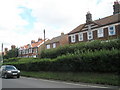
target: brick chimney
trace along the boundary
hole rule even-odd
[[[11,48],[13,50],[17,47],[14,45],[12,45]]]
[[[86,23],[92,21],[92,14],[89,12],[87,12],[86,17]]]
[[[114,2],[113,9],[114,10],[113,14],[117,14],[120,13],[120,2],[117,0]]]
[[[40,42],[42,39],[43,38],[38,38],[38,42]]]
[[[65,34],[62,32],[61,35],[62,36]]]
[[[5,56],[8,52],[8,48],[5,48],[4,50],[4,54]]]
[[[5,48],[5,52],[9,51],[8,50],[8,48]]]
[[[31,44],[36,42],[35,41],[35,40],[31,40]]]

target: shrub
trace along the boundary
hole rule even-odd
[[[119,39],[117,40],[109,40],[108,42],[102,41],[102,42],[98,40],[93,41],[89,42],[84,42],[75,44],[67,45],[52,49],[42,51],[41,56],[41,58],[52,58],[50,59],[54,58],[58,58],[56,57],[64,55],[71,53],[73,54],[76,53],[83,53],[87,51],[91,51],[102,50],[103,49],[110,50],[114,48],[115,49],[120,49],[120,40]]]
[[[119,71],[120,59],[120,51],[116,49],[111,49],[113,50],[107,50],[93,51],[95,52],[91,51],[88,51],[84,53],[74,54],[72,54],[68,53],[70,54],[60,56],[54,59],[37,59],[33,60],[33,58],[29,58],[32,60],[28,61],[27,57],[26,59],[20,58],[22,59],[16,62],[12,62],[8,63],[5,64],[10,64],[14,65],[20,69],[20,70],[29,71],[62,71],[66,72],[64,71],[80,72],[84,71],[89,72],[117,72]],[[25,60],[24,62],[22,61]]]

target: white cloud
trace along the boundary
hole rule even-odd
[[[89,11],[92,13],[93,19],[94,20],[100,18],[106,17],[107,16],[112,15],[113,11],[113,4],[114,0],[0,0],[0,43],[4,42],[5,43],[5,47],[10,47],[10,45],[14,44],[19,47],[19,46],[24,45],[30,43],[30,41],[35,39],[36,41],[39,37],[43,38],[43,31],[45,28],[46,32],[46,36],[47,38],[51,38],[60,35],[62,31],[63,32],[67,33],[79,25],[86,22],[86,18],[85,16],[88,10]],[[20,17],[20,13],[24,12],[22,10],[22,9],[17,8],[20,6],[23,6],[32,10],[31,15],[36,18],[37,21],[32,23],[34,27],[32,29],[28,29],[23,26],[25,26],[29,24],[29,22]]]

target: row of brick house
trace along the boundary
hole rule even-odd
[[[18,53],[19,54],[18,57],[36,57],[34,58],[38,57],[38,50],[40,46],[44,43],[44,40],[40,38],[39,37],[37,42],[36,43],[34,39],[33,41],[32,39],[31,44],[28,44],[23,46],[19,48]]]
[[[47,40],[44,42],[45,41],[41,39],[40,43],[39,40],[36,42],[31,43],[33,42],[30,43],[32,44],[24,45],[26,46],[20,48],[19,51],[19,57],[36,57],[38,56],[40,51],[43,50],[42,48],[45,47],[44,49],[47,49],[56,48],[60,46],[64,46],[66,44],[70,44],[90,41],[97,40],[106,40],[114,38],[114,39],[120,37],[120,2],[116,1],[115,0],[113,7],[113,11],[114,9],[113,15],[109,16],[96,20],[92,20],[92,15],[89,11],[86,15],[86,21],[85,23],[80,25],[68,33],[67,34],[61,33],[61,35],[53,38],[49,40]]]
[[[45,49],[58,48],[56,47],[62,46],[66,44],[68,44],[68,35],[63,33],[60,34],[62,35],[53,38],[50,40],[51,39],[46,39],[45,41],[42,39],[38,39],[38,40],[36,43],[33,39],[31,42],[31,44],[23,45],[25,46],[20,47],[18,51],[19,55],[18,57],[35,57],[35,58],[39,56],[40,52]]]

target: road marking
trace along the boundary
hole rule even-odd
[[[74,83],[70,83],[62,81],[55,81],[51,80],[39,79],[33,78],[29,77],[31,78],[25,77],[20,77],[23,78],[34,80],[40,80],[50,82],[58,83],[62,83],[72,85],[82,86],[94,88],[109,88],[111,87],[103,86],[91,85],[79,84]]]

